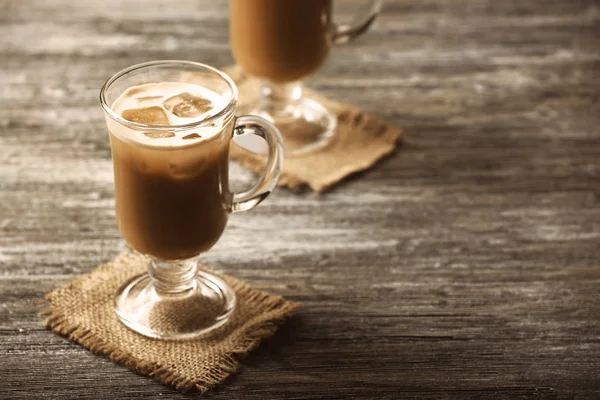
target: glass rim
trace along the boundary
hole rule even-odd
[[[136,64],[121,70],[115,74],[105,82],[100,91],[100,102],[104,110],[112,119],[121,124],[137,130],[171,130],[175,130],[192,129],[222,117],[235,108],[238,100],[238,90],[236,85],[228,75],[218,69],[202,63],[184,60],[156,60],[147,62]],[[232,92],[231,97],[226,105],[217,112],[195,121],[176,125],[150,124],[146,124],[129,121],[114,111],[107,102],[106,97],[106,92],[117,80],[130,73],[145,68],[155,66],[165,66],[168,65],[182,65],[193,66],[202,69],[207,70],[223,79],[228,85]]]

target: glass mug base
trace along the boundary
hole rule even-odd
[[[304,96],[292,105],[293,109],[286,113],[269,112],[270,110],[259,107],[251,111],[250,114],[258,115],[272,122],[278,129],[283,139],[286,155],[291,156],[301,155],[307,153],[315,151],[324,147],[333,139],[337,125],[337,119],[336,115],[328,110],[321,104],[317,101]]]
[[[235,308],[236,302],[236,296],[234,290],[220,278],[204,271],[198,271],[189,290],[174,294],[158,294],[152,279],[148,274],[141,275],[128,282],[119,289],[114,300],[114,308],[121,321],[129,328],[145,336],[160,339],[189,339],[205,335],[224,325],[230,318]]]

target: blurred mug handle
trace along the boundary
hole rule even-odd
[[[248,210],[256,206],[266,198],[277,184],[283,165],[283,142],[279,132],[273,124],[263,118],[256,116],[241,116],[236,119],[233,137],[249,134],[253,134],[262,138],[267,142],[268,148],[268,155],[265,169],[255,184],[249,190],[239,193],[234,193],[230,211],[234,213]]]
[[[343,44],[348,42],[366,32],[376,19],[381,11],[383,0],[370,0],[369,10],[365,17],[359,19],[353,24],[334,25],[332,37],[332,42],[335,44]]]

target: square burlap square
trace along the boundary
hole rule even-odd
[[[325,147],[310,153],[285,158],[283,170],[278,185],[296,189],[306,185],[316,192],[322,192],[349,176],[372,167],[381,159],[395,150],[403,135],[402,131],[373,116],[369,115],[354,107],[329,100],[310,90],[304,90],[307,96],[322,103],[330,110],[337,114],[338,120],[335,136]],[[250,112],[250,104],[255,103],[258,97],[260,85],[258,80],[247,75],[237,65],[223,69],[237,84],[239,91],[239,113]],[[265,162],[262,156],[244,149],[239,146],[231,146],[231,157],[254,172],[259,174],[263,171]]]
[[[299,304],[268,293],[252,289],[245,283],[226,275],[218,275],[236,291],[237,305],[230,321],[224,326],[208,337],[184,341],[168,341],[151,339],[138,334],[124,326],[113,311],[113,298],[118,288],[133,277],[146,272],[146,264],[141,256],[125,252],[109,263],[98,267],[92,273],[83,275],[48,294],[49,309],[41,314],[46,317],[44,324],[51,330],[67,337],[98,355],[105,355],[128,368],[184,391],[206,391],[224,380],[238,369],[240,359],[259,345],[260,341],[273,335],[277,328],[277,324],[294,313]]]

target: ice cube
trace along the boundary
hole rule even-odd
[[[143,132],[144,135],[149,138],[154,139],[167,138],[174,137],[175,133],[171,131],[153,131],[151,132]]]
[[[200,135],[196,133],[192,133],[182,137],[182,139],[197,139],[202,137]]]
[[[210,100],[203,98],[194,96],[187,92],[185,92],[169,98],[162,103],[164,107],[178,117],[187,118],[195,118],[212,109],[213,105]]]
[[[125,110],[121,113],[122,117],[132,122],[140,123],[144,124],[163,125],[167,125],[169,122],[168,116],[162,108],[158,106],[153,106],[151,107]]]

